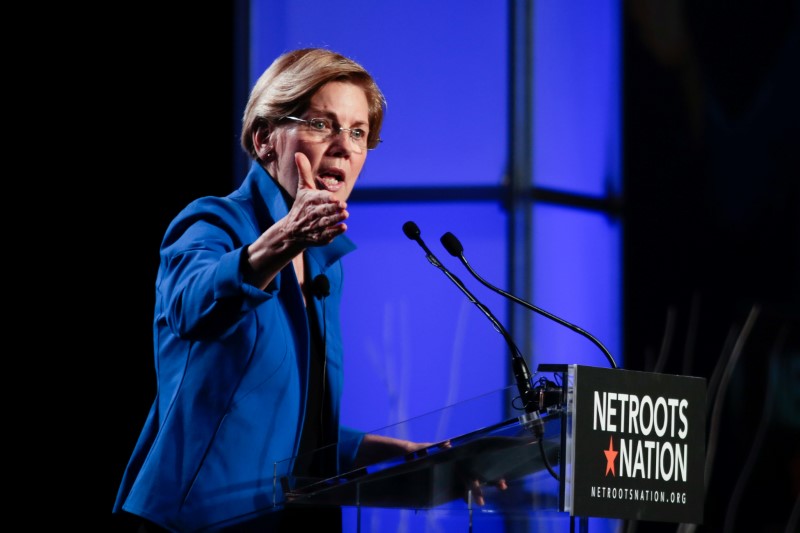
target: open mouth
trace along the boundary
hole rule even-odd
[[[318,178],[318,180],[326,189],[335,190],[339,188],[344,180],[344,173],[338,169],[325,169],[320,171]]]

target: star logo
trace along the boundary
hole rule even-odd
[[[606,457],[607,463],[605,474],[607,476],[610,470],[612,474],[616,478],[615,467],[615,461],[617,456],[619,452],[614,450],[613,445],[613,437],[614,436],[610,437],[609,449],[603,451]]]

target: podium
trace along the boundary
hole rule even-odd
[[[698,378],[573,365],[540,365],[536,375],[548,377],[549,389],[542,388],[539,408],[529,413],[512,409],[519,392],[513,385],[370,433],[431,444],[410,455],[384,458],[326,479],[292,476],[294,462],[314,457],[292,457],[275,464],[275,506],[336,506],[355,510],[358,531],[366,531],[364,515],[374,509],[412,510],[417,515],[436,515],[456,526],[447,530],[471,531],[483,522],[501,521],[505,524],[532,524],[556,530],[559,523],[570,530],[588,530],[588,517],[702,523],[705,450],[705,380]],[[330,457],[335,450],[325,447],[312,453]],[[449,428],[444,436],[441,428]]]
[[[353,508],[360,518],[371,509],[411,510],[442,522],[455,525],[444,530],[469,531],[471,526],[483,522],[528,521],[531,512],[553,513],[552,519],[564,521],[565,517],[559,515],[559,483],[547,469],[556,472],[563,467],[562,436],[564,411],[524,414],[497,421],[497,415],[516,394],[515,387],[508,387],[369,433],[427,443],[440,427],[459,427],[457,434],[435,442],[413,454],[385,459],[331,478],[301,478],[290,475],[292,458],[277,466],[275,483],[280,485],[287,504],[313,507],[334,506]],[[484,504],[478,506],[478,496],[470,486],[477,481]],[[508,486],[503,491],[496,486],[502,481]],[[330,450],[321,449],[314,453],[330,454]]]

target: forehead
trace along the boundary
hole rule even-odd
[[[309,105],[311,110],[335,116],[340,120],[368,122],[369,108],[366,94],[360,86],[347,82],[332,81],[320,87],[310,100]]]

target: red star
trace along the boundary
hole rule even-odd
[[[610,439],[609,449],[604,451],[607,461],[607,465],[605,474],[608,475],[609,469],[615,478],[616,477],[615,470],[615,460],[619,452],[613,449],[613,435]]]

